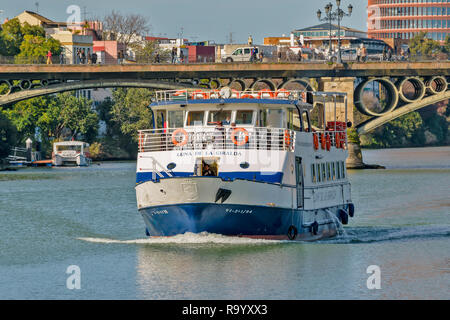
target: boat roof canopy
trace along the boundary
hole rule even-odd
[[[64,141],[60,142],[56,142],[53,144],[57,146],[62,145],[66,146],[69,145],[83,145],[88,146],[89,144],[85,142],[79,141]]]

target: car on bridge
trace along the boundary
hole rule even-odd
[[[257,46],[252,46],[242,47],[236,48],[231,54],[222,56],[222,62],[247,62],[251,61],[251,52],[254,47],[256,51],[256,56],[258,60],[260,52],[264,53],[263,54],[264,58],[272,58],[277,50],[275,46],[261,46],[255,45]]]
[[[342,49],[341,52],[342,61],[346,62],[350,62],[357,61],[357,49],[355,48],[348,48],[346,49]],[[369,52],[366,61],[382,61],[382,53],[373,52]],[[327,60],[335,63],[338,59],[338,52],[333,52],[331,55],[327,54]]]

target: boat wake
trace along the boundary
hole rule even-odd
[[[413,239],[423,239],[443,237],[450,237],[450,226],[412,226],[410,227],[362,227],[344,228],[344,232],[340,233],[340,235],[334,238],[321,240],[311,243],[319,243],[348,244],[367,243],[391,241],[397,241]],[[78,240],[94,243],[111,244],[128,244],[149,245],[172,244],[180,245],[201,244],[241,245],[264,245],[279,244],[306,243],[302,241],[276,240],[254,239],[242,237],[227,236],[205,232],[197,234],[191,233],[187,233],[170,237],[153,237],[139,239],[123,240],[103,238],[81,237]]]
[[[277,244],[285,241],[255,239],[240,237],[227,236],[205,232],[197,234],[191,233],[187,233],[170,237],[153,237],[131,240],[118,240],[102,238],[77,238],[81,240],[94,243],[115,244],[141,244],[145,245],[164,244],[216,244],[239,245]]]
[[[320,243],[368,243],[390,241],[397,241],[413,239],[424,239],[444,237],[450,237],[450,226],[411,226],[409,227],[361,227],[345,228],[345,233],[335,238],[320,241]]]

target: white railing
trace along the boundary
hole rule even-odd
[[[186,128],[170,128],[139,131],[139,152],[153,152],[179,150],[205,150],[209,149],[232,150],[242,149],[261,150],[294,151],[295,142],[295,132],[291,130],[276,128],[257,128],[253,127],[249,128],[215,127],[190,127]]]
[[[222,99],[225,97],[233,99],[263,99],[286,100],[299,100],[306,101],[306,91],[295,91],[283,89],[272,91],[267,89],[259,90],[253,90],[239,91],[231,89],[229,96],[222,95],[220,90],[214,89],[183,89],[179,90],[174,90],[156,91],[156,102],[179,101],[197,100],[216,99]]]

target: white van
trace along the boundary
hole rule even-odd
[[[232,53],[228,55],[224,55],[222,58],[222,62],[251,62],[251,52],[254,47],[256,51],[256,58],[259,59],[259,53],[262,52],[264,58],[272,58],[274,53],[276,51],[276,47],[272,46],[250,46],[246,47],[240,47],[235,49]]]

